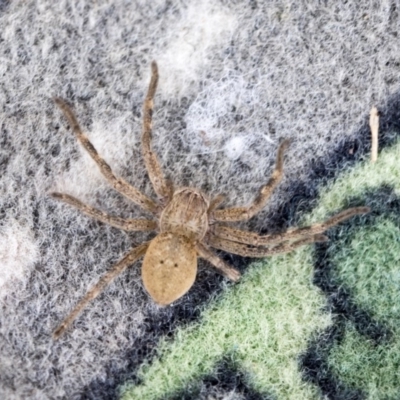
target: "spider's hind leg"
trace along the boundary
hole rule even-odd
[[[216,237],[227,240],[244,244],[255,246],[268,246],[283,242],[298,240],[302,238],[309,238],[321,234],[330,228],[356,215],[368,213],[370,209],[367,207],[353,207],[345,210],[335,215],[323,222],[315,224],[310,226],[298,228],[292,228],[280,233],[264,235],[259,235],[255,233],[241,230],[234,228],[217,224],[212,227],[212,232]]]
[[[225,263],[225,262],[214,254],[204,243],[199,243],[196,245],[196,249],[200,257],[206,260],[212,264],[221,273],[231,280],[235,282],[239,280],[241,275],[239,271]]]
[[[68,328],[78,315],[90,301],[96,298],[105,288],[109,284],[130,265],[134,263],[138,259],[143,256],[147,249],[149,244],[149,241],[133,249],[109,271],[103,276],[95,286],[90,289],[79,303],[75,307],[69,315],[68,315],[54,332],[53,337],[54,340],[58,339]]]
[[[329,239],[325,236],[320,234],[306,237],[292,242],[284,242],[270,247],[256,246],[240,243],[218,237],[210,233],[208,240],[209,245],[215,248],[231,253],[239,255],[244,257],[261,258],[278,254],[292,251],[298,247],[318,242],[324,242]]]

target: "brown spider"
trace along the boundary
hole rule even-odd
[[[283,156],[288,144],[287,139],[279,146],[275,168],[269,181],[260,191],[259,195],[250,206],[219,209],[223,199],[221,195],[211,200],[198,189],[187,187],[180,188],[175,190],[170,182],[164,178],[158,159],[151,148],[153,102],[158,80],[158,66],[154,61],[151,65],[152,76],[143,108],[143,121],[142,150],[146,168],[159,201],[152,200],[123,179],[115,176],[110,167],[100,156],[80,127],[73,112],[64,100],[55,97],[56,103],[64,113],[77,138],[99,167],[101,172],[112,187],[153,215],[156,220],[140,219],[124,219],[109,215],[85,204],[70,195],[52,192],[53,197],[77,208],[86,214],[102,222],[127,231],[157,231],[157,237],[130,250],[84,297],[53,333],[54,340],[63,334],[87,303],[97,297],[109,283],[129,266],[143,256],[142,277],[145,288],[156,303],[163,306],[170,304],[184,295],[191,287],[195,281],[197,269],[197,257],[204,258],[232,281],[238,281],[241,273],[228,265],[211,251],[211,247],[247,257],[262,257],[290,251],[297,247],[311,243],[327,241],[327,237],[321,234],[327,229],[357,214],[369,212],[368,207],[358,207],[345,210],[322,223],[307,227],[290,229],[282,233],[263,235],[236,229],[218,223],[248,220],[262,209],[283,176]]]

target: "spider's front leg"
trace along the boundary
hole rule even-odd
[[[127,231],[151,231],[157,229],[157,222],[145,219],[125,219],[118,217],[110,215],[100,210],[94,208],[85,204],[71,195],[55,192],[54,192],[50,195],[56,199],[64,202],[71,205],[81,211],[85,214],[102,222],[117,228]]]
[[[155,191],[160,198],[166,203],[172,196],[172,184],[166,180],[164,176],[159,162],[156,155],[151,149],[152,129],[152,119],[154,103],[154,98],[158,81],[158,68],[156,63],[154,60],[151,65],[152,73],[151,79],[143,107],[143,123],[142,146],[143,155],[147,171]]]
[[[111,185],[116,190],[146,210],[154,214],[159,213],[159,207],[149,198],[143,194],[137,189],[121,178],[115,176],[110,167],[103,158],[101,158],[97,151],[88,138],[83,132],[74,113],[67,103],[62,98],[54,98],[55,102],[62,111],[67,119],[78,140],[98,166],[102,174]]]
[[[260,191],[258,196],[250,206],[246,207],[238,207],[223,209],[218,209],[212,212],[211,219],[218,221],[223,221],[228,222],[248,220],[263,209],[272,193],[283,177],[283,161],[284,153],[289,144],[289,140],[284,140],[279,147],[276,161],[275,168],[269,181]]]

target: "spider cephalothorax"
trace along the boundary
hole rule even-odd
[[[307,227],[290,229],[279,234],[259,235],[227,226],[219,223],[248,220],[263,208],[283,175],[283,154],[288,145],[287,139],[279,146],[275,168],[267,184],[263,186],[253,203],[246,207],[220,208],[223,197],[220,195],[211,200],[198,189],[187,187],[174,190],[172,185],[165,179],[158,160],[151,148],[151,140],[153,101],[158,81],[158,67],[153,61],[151,80],[143,108],[143,121],[142,150],[146,168],[158,198],[155,202],[121,178],[115,176],[110,167],[100,156],[81,129],[73,112],[64,100],[56,97],[55,102],[63,111],[78,139],[99,167],[102,174],[115,189],[153,215],[155,219],[124,219],[109,215],[85,204],[70,195],[52,192],[52,196],[74,206],[93,218],[121,229],[129,231],[156,231],[157,235],[154,239],[130,250],[85,296],[54,332],[54,338],[58,338],[68,327],[88,302],[98,296],[111,281],[130,265],[143,256],[142,275],[144,286],[155,302],[161,305],[167,305],[183,296],[192,286],[196,278],[198,257],[204,258],[232,281],[237,281],[240,277],[240,273],[214,254],[211,247],[244,256],[253,257],[261,257],[290,251],[301,245],[324,241],[328,238],[321,234],[329,228],[357,214],[369,212],[368,207],[358,207],[345,210],[322,223]]]

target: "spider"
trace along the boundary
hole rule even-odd
[[[248,220],[263,209],[274,189],[283,177],[283,157],[289,142],[285,140],[280,144],[273,173],[266,185],[262,187],[258,195],[249,206],[220,209],[224,197],[219,195],[212,199],[198,189],[190,187],[174,188],[171,182],[165,179],[156,155],[151,149],[153,101],[158,81],[158,68],[156,62],[152,62],[151,67],[152,75],[143,107],[143,128],[141,144],[145,165],[158,200],[153,200],[121,178],[116,176],[108,164],[103,160],[82,130],[73,111],[63,99],[59,98],[54,99],[67,119],[78,140],[98,166],[102,174],[113,188],[153,215],[155,219],[125,219],[110,215],[83,203],[79,200],[67,194],[51,193],[52,197],[70,204],[89,216],[115,227],[128,231],[156,231],[157,237],[132,249],[108,272],[87,293],[53,333],[53,338],[57,339],[63,334],[86,305],[95,298],[120,274],[128,267],[144,256],[142,267],[142,279],[146,290],[156,303],[161,306],[169,305],[184,295],[193,285],[196,277],[198,256],[205,259],[230,280],[236,282],[240,277],[240,272],[227,264],[212,251],[210,247],[246,257],[262,257],[290,251],[300,246],[312,243],[326,241],[327,237],[321,234],[327,229],[357,214],[369,212],[367,207],[350,208],[339,213],[322,223],[302,228],[293,228],[281,233],[262,235],[233,228],[223,223]]]

